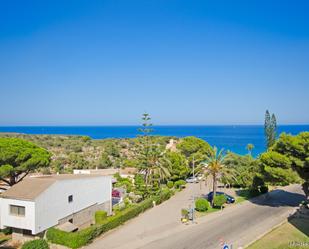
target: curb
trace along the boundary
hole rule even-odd
[[[288,218],[285,218],[285,219],[276,225],[266,231],[250,242],[243,246],[244,249],[245,249],[254,243],[259,240],[263,237],[269,233],[282,225],[287,222],[288,222]],[[294,213],[296,209],[295,207],[295,210],[292,212]]]

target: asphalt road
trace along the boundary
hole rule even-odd
[[[179,193],[170,200],[148,211],[119,228],[106,234],[95,240],[93,244],[86,247],[89,249],[155,249],[211,249],[222,248],[223,242],[233,246],[233,249],[241,248],[251,242],[283,221],[292,213],[304,197],[300,185],[291,185],[287,187],[273,191],[266,196],[261,196],[255,199],[232,206],[222,211],[209,214],[201,218],[197,219],[197,224],[183,225],[179,221],[180,208],[192,202],[192,192],[198,193],[200,188],[198,185],[191,185],[184,191]]]
[[[293,211],[300,201],[304,199],[300,186],[293,185],[283,190],[276,190],[269,194],[264,198],[258,198],[254,200],[232,208],[221,213],[219,217],[217,213],[211,217],[207,217],[199,224],[183,231],[176,233],[165,238],[156,240],[140,247],[146,249],[208,249],[222,248],[222,244],[225,243],[232,246],[234,249],[243,247],[269,230],[287,218]]]

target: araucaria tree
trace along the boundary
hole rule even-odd
[[[49,166],[51,154],[46,150],[37,146],[30,142],[21,139],[15,138],[0,138],[0,178],[1,182],[0,189],[5,190],[10,187],[24,179],[30,172],[41,167],[45,167]]]
[[[152,125],[153,126],[151,122],[151,118],[149,114],[148,113],[144,113],[143,115],[142,113],[142,119],[143,123],[142,124],[142,128],[137,129],[142,133],[142,136],[148,137],[146,136],[150,135],[153,131]]]
[[[274,145],[276,139],[277,125],[276,118],[274,114],[270,115],[269,111],[267,110],[266,109],[265,120],[264,129],[266,141],[267,150],[268,149],[273,145]]]
[[[138,153],[139,169],[139,173],[144,176],[145,184],[152,187],[152,188],[156,185],[165,180],[170,176],[169,167],[169,163],[166,158],[164,148],[162,148],[160,144],[156,144],[154,139],[150,135],[153,130],[152,128],[151,119],[150,115],[148,113],[144,113],[142,117],[142,122],[143,120],[142,126],[139,130],[142,134],[140,137],[140,148]]]
[[[213,191],[212,206],[214,203],[214,199],[216,195],[217,185],[218,180],[225,174],[226,168],[224,164],[225,155],[223,150],[222,148],[219,152],[215,146],[209,155],[206,155],[206,159],[203,164],[204,164],[206,168],[205,170],[205,174],[211,176],[213,181]]]

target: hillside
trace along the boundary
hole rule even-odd
[[[136,158],[137,152],[141,145],[140,138],[122,139],[102,139],[96,140],[86,136],[49,135],[30,135],[14,133],[0,133],[0,137],[18,137],[32,142],[48,150],[52,153],[52,161],[49,168],[40,169],[42,173],[57,173],[55,172],[66,173],[71,172],[75,168],[83,169],[88,168],[131,167],[135,167],[137,163]],[[164,148],[171,146],[169,143],[172,137],[153,136],[155,137],[151,137],[155,142]],[[176,143],[180,139],[173,138]]]

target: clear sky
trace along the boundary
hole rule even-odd
[[[146,111],[152,115],[154,124],[262,124],[266,108],[276,114],[279,123],[309,123],[309,1],[261,0],[228,1],[162,0],[113,0],[107,1],[83,0],[26,0],[0,0],[0,125],[122,125],[139,123],[141,114]]]

